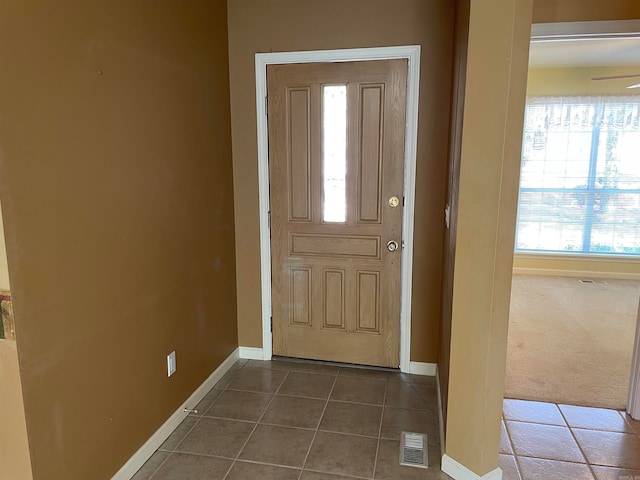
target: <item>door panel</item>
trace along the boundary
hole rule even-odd
[[[401,246],[407,60],[388,60],[321,64],[270,65],[267,71],[268,93],[272,263],[273,353],[279,355],[395,367],[399,365],[400,282],[400,250],[388,251],[387,242],[394,241]],[[398,197],[398,202],[389,202],[390,197]]]

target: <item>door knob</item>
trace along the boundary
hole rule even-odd
[[[397,250],[398,248],[398,244],[397,242],[392,240],[387,243],[387,247],[388,251],[393,252]]]

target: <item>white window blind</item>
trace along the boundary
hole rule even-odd
[[[535,97],[527,99],[523,144],[516,246],[517,251],[623,255],[640,255],[640,96],[610,97]]]

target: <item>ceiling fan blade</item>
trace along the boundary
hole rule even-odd
[[[640,77],[640,74],[629,74],[625,75],[616,75],[608,76],[592,77],[591,80],[607,80],[616,79],[631,78]]]

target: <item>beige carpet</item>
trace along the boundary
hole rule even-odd
[[[514,275],[513,281],[509,333],[505,397],[619,409],[626,408],[640,292],[640,281],[618,280],[600,280],[607,283],[584,284],[575,278]]]

